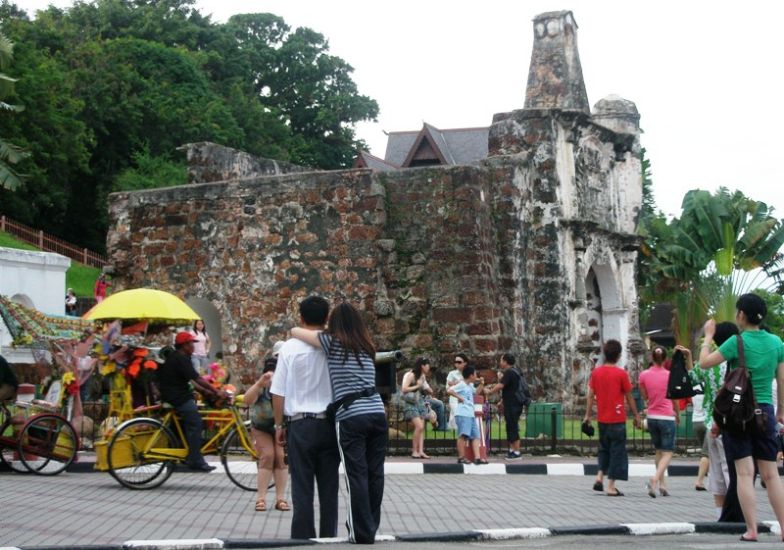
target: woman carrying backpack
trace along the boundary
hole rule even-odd
[[[777,417],[772,398],[772,383],[775,376],[780,387],[784,387],[784,351],[781,338],[759,329],[767,311],[766,304],[759,296],[752,294],[743,294],[736,303],[736,322],[741,332],[740,336],[731,336],[715,352],[710,352],[716,328],[715,320],[707,321],[704,328],[705,337],[700,352],[699,366],[706,370],[729,360],[730,364],[738,358],[738,337],[742,338],[746,367],[750,376],[755,398],[764,415],[765,424],[763,429],[744,434],[730,433],[725,431],[722,435],[727,458],[735,463],[737,474],[737,491],[747,530],[741,537],[741,541],[757,541],[756,503],[753,483],[755,459],[762,479],[766,483],[769,500],[780,526],[784,526],[784,490],[777,472],[776,458],[778,447],[776,436]],[[784,421],[784,391],[779,391],[777,407],[778,422]]]

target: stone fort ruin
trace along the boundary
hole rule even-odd
[[[424,353],[432,358],[442,380],[456,351],[464,351],[481,367],[495,367],[499,353],[515,352],[538,397],[568,402],[585,393],[586,380],[603,339],[616,338],[624,344],[624,363],[633,374],[639,369],[644,353],[639,333],[635,277],[637,250],[636,222],[641,203],[641,168],[639,158],[639,116],[633,102],[612,96],[589,108],[576,42],[577,26],[570,11],[543,13],[534,19],[534,42],[524,109],[495,115],[488,132],[487,157],[468,165],[430,166],[382,171],[365,168],[335,171],[311,171],[202,143],[188,148],[192,174],[201,184],[111,195],[109,245],[117,287],[153,286],[179,294],[204,316],[214,341],[221,342],[225,360],[239,373],[253,375],[258,361],[295,321],[298,300],[312,293],[351,301],[365,312],[379,349],[402,349],[409,359]]]

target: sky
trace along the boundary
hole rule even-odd
[[[652,164],[655,200],[665,214],[678,215],[684,192],[697,188],[712,190],[724,186],[775,206],[777,217],[784,217],[784,172],[781,130],[784,126],[781,22],[784,17],[784,2],[751,1],[726,3],[700,1],[676,2],[587,1],[515,0],[390,1],[368,0],[197,0],[196,8],[220,22],[237,13],[268,12],[281,16],[292,27],[308,26],[328,38],[331,52],[350,63],[360,93],[376,99],[381,110],[377,122],[359,124],[356,131],[375,155],[383,158],[386,144],[385,131],[420,130],[424,121],[442,129],[491,125],[493,114],[522,108],[533,40],[532,17],[545,11],[572,10],[579,26],[578,45],[590,105],[613,93],[635,102],[641,115],[642,143]],[[67,8],[68,0],[15,0],[30,13],[51,3]]]

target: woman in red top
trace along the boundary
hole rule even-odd
[[[102,273],[96,281],[94,287],[94,297],[97,303],[101,303],[106,296],[107,288],[112,285],[106,281],[105,274]]]

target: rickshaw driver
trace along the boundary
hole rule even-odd
[[[163,365],[157,369],[157,379],[162,401],[169,403],[174,407],[183,425],[185,438],[189,448],[186,464],[189,469],[202,472],[210,472],[216,468],[205,461],[201,453],[203,422],[188,382],[192,382],[195,389],[204,395],[214,398],[225,398],[227,393],[217,390],[199,375],[193,367],[191,358],[194,348],[194,336],[187,332],[181,332],[176,335],[175,342],[175,351],[168,356]]]

